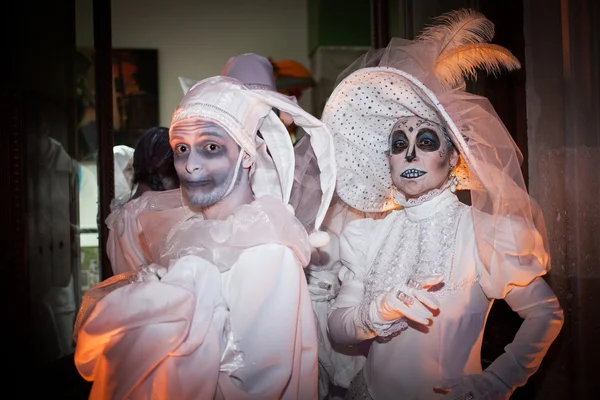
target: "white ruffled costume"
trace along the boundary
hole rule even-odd
[[[413,275],[443,274],[444,286],[433,292],[440,302],[440,311],[429,327],[423,327],[413,324],[388,340],[377,340],[372,343],[364,373],[366,385],[373,399],[434,399],[444,397],[433,389],[444,387],[447,383],[463,376],[482,372],[480,354],[485,322],[494,298],[505,298],[509,305],[526,320],[514,341],[506,347],[506,353],[496,360],[486,371],[495,373],[507,385],[501,398],[505,398],[515,388],[524,384],[529,376],[534,373],[547,349],[558,333],[562,324],[562,312],[554,293],[539,276],[545,274],[544,258],[524,267],[518,261],[519,253],[509,251],[517,247],[511,243],[513,226],[508,227],[506,235],[498,235],[497,240],[502,241],[507,251],[491,273],[481,264],[475,242],[471,210],[447,188],[443,193],[421,204],[394,211],[383,220],[363,219],[351,222],[341,237],[341,257],[343,265],[340,274],[342,286],[329,319],[330,333],[335,340],[345,344],[355,344],[356,313],[363,302],[380,291],[385,290]],[[505,220],[504,224],[511,225],[514,221]],[[546,256],[542,248],[538,254]],[[415,269],[405,269],[409,265]]]
[[[226,220],[206,220],[187,205],[179,190],[151,193],[129,203],[120,212],[130,215],[111,221],[122,239],[124,233],[132,240],[113,241],[114,255],[125,242],[137,248],[120,251],[131,271],[120,274],[92,288],[87,292],[76,323],[75,336],[77,343],[75,362],[82,376],[94,382],[90,399],[317,399],[317,344],[315,323],[303,268],[309,261],[311,248],[307,228],[294,215],[288,205],[294,180],[294,158],[287,132],[271,108],[287,111],[309,134],[319,163],[322,196],[316,200],[311,228],[319,228],[330,200],[335,179],[332,140],[324,125],[282,95],[249,90],[234,78],[216,77],[202,81],[189,90],[174,116],[174,122],[190,117],[206,118],[221,125],[255,161],[251,174],[251,185],[256,201],[238,208]],[[255,135],[259,128],[264,140]]]
[[[529,197],[520,169],[520,153],[487,99],[464,92],[463,68],[472,73],[478,64],[471,61],[483,58],[482,64],[491,65],[496,58],[518,63],[507,50],[487,43],[493,36],[493,24],[481,14],[466,9],[440,16],[440,24],[432,26],[417,41],[393,40],[388,47],[365,55],[349,68],[327,102],[322,118],[334,136],[338,169],[337,194],[347,205],[365,212],[394,210],[383,219],[360,219],[349,223],[340,237],[341,288],[328,317],[329,334],[334,342],[352,345],[374,336],[363,371],[351,382],[347,399],[506,399],[534,373],[562,327],[563,313],[556,297],[542,277],[549,268],[544,225],[534,201]],[[458,177],[416,199],[406,199],[393,187],[388,156],[392,128],[401,118],[415,116],[443,127],[460,157],[453,171]],[[385,294],[399,289],[406,295],[409,280],[441,274],[445,280],[428,291],[441,303],[428,327],[401,317],[386,325],[371,318],[372,305]],[[480,353],[486,319],[494,299],[504,299],[524,320],[515,338],[492,364],[482,371]],[[471,206],[461,203],[453,192],[457,182],[461,188],[470,190]],[[469,59],[466,67],[459,63]]]

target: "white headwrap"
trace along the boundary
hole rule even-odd
[[[133,189],[131,181],[132,177],[127,175],[126,172],[127,168],[132,160],[134,152],[134,149],[128,146],[122,145],[113,146],[114,160],[114,175],[115,191],[114,206],[121,206],[127,202],[131,197]],[[131,173],[128,175],[132,175],[132,171]]]
[[[323,123],[305,111],[286,96],[269,90],[251,90],[239,81],[230,77],[218,76],[203,80],[190,88],[174,112],[170,129],[172,131],[180,121],[192,118],[199,118],[213,122],[224,128],[236,142],[255,161],[251,170],[251,186],[255,197],[271,195],[281,199],[285,203],[289,203],[294,185],[295,171],[302,170],[297,167],[293,146],[286,128],[273,110],[275,108],[290,115],[295,124],[303,128],[310,137],[310,143],[315,155],[318,167],[317,176],[321,195],[313,201],[319,206],[308,207],[314,210],[312,218],[302,221],[310,234],[318,230],[325,216],[335,188],[335,157],[332,137]],[[260,131],[262,138],[256,134]],[[299,213],[305,210],[295,210]]]

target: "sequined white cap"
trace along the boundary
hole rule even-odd
[[[522,154],[487,98],[465,92],[465,77],[473,76],[475,70],[480,68],[492,73],[519,68],[519,63],[507,49],[488,43],[493,37],[493,24],[482,15],[471,10],[460,10],[439,17],[440,23],[431,27],[415,41],[393,39],[387,48],[373,51],[360,58],[341,74],[339,83],[328,100],[322,118],[334,136],[338,169],[337,193],[341,199],[352,207],[365,212],[378,212],[395,208],[393,201],[393,187],[386,150],[393,125],[402,117],[417,116],[441,124],[460,154],[459,165],[464,172],[459,186],[470,190],[471,209],[479,257],[488,270],[496,269],[505,253],[518,254],[524,269],[535,274],[532,264],[548,265],[546,234],[543,217],[535,201],[529,196],[521,170]]]
[[[393,187],[386,150],[389,150],[389,136],[395,123],[402,117],[415,116],[447,126],[454,131],[457,145],[464,147],[462,136],[433,93],[414,77],[402,71],[385,67],[364,68],[349,76],[334,90],[325,107],[322,119],[334,134],[338,171],[337,193],[342,200],[356,209],[367,212],[385,211],[396,207],[392,197]]]

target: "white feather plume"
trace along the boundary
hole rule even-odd
[[[442,85],[448,89],[456,88],[464,83],[464,77],[476,78],[478,69],[483,69],[489,74],[497,75],[504,71],[518,70],[521,66],[517,58],[508,50],[502,46],[486,43],[473,43],[475,44],[464,45],[447,52],[439,57],[434,68],[434,73]]]
[[[489,43],[495,35],[494,24],[482,14],[474,10],[468,9],[459,9],[444,14],[434,19],[434,25],[427,28],[417,37],[417,41],[426,42],[441,43],[440,48],[440,56],[447,52],[462,46],[477,43]]]

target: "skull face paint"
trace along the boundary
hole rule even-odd
[[[198,119],[193,119],[188,122],[180,123],[172,130],[170,142],[174,152],[174,165],[180,180],[181,186],[191,205],[203,207],[209,207],[222,200],[241,179],[240,168],[241,170],[240,159],[242,152],[239,146],[223,128],[211,122]]]
[[[393,127],[390,139],[390,151],[389,160],[392,180],[397,189],[407,198],[416,198],[434,189],[441,187],[447,180],[451,165],[456,165],[458,155],[445,135],[441,126],[416,116],[401,119]]]

